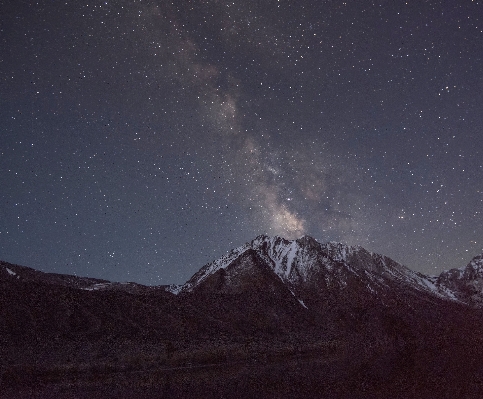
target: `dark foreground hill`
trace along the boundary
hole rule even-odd
[[[355,247],[332,243],[322,244],[307,236],[294,241],[261,236],[201,269],[184,286],[152,287],[45,273],[24,267],[0,262],[0,397],[48,398],[141,397],[251,398],[255,397],[330,398],[483,398],[483,315],[481,310],[483,261],[481,256],[475,258],[464,268],[442,273],[438,278],[414,272],[386,257]]]

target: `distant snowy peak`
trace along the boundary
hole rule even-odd
[[[317,256],[320,249],[320,244],[311,237],[305,236],[297,240],[287,240],[281,237],[276,236],[272,237],[261,235],[250,242],[231,251],[220,258],[204,266],[187,281],[180,291],[190,291],[208,277],[221,269],[225,269],[247,251],[251,249],[255,251],[261,259],[269,265],[275,273],[285,282],[306,278],[311,267],[317,260]]]
[[[225,269],[249,249],[254,250],[257,254],[273,271],[283,282],[292,287],[306,283],[320,275],[324,275],[325,280],[342,287],[347,284],[345,280],[349,274],[360,275],[365,271],[369,273],[385,273],[390,278],[406,280],[418,280],[418,276],[414,272],[384,256],[371,253],[359,246],[349,246],[339,243],[330,242],[325,244],[320,243],[310,236],[304,236],[295,240],[288,240],[277,236],[271,237],[263,235],[257,237],[252,241],[231,251],[219,259],[204,266],[178,291],[190,291],[211,275],[221,269]],[[418,281],[424,289],[429,289],[427,285]]]
[[[342,287],[346,287],[348,278],[367,279],[372,285],[377,279],[379,286],[385,278],[411,284],[417,284],[421,289],[428,290],[428,285],[422,281],[422,276],[401,265],[389,258],[382,255],[372,253],[359,246],[349,246],[341,243],[331,242],[322,244],[309,236],[304,236],[296,240],[291,241],[278,237],[271,237],[261,236],[251,242],[251,247],[272,265],[273,270],[282,280],[290,285],[307,284],[313,279],[318,279],[322,276],[328,283]]]
[[[250,253],[256,253],[257,262],[265,263],[293,294],[301,295],[308,288],[317,290],[332,289],[344,290],[355,285],[370,295],[377,295],[396,289],[411,289],[445,299],[483,307],[483,255],[475,257],[465,268],[446,271],[439,276],[428,276],[414,271],[385,256],[370,252],[359,246],[350,246],[337,242],[320,243],[310,236],[304,236],[295,240],[289,240],[276,236],[272,237],[261,235],[250,242],[229,252],[220,258],[204,266],[185,284],[167,290],[175,294],[192,291],[210,276],[222,269],[228,269],[223,274],[226,278],[225,284],[239,284],[238,278],[250,272],[250,261],[239,261]]]
[[[455,298],[455,299],[475,306],[482,307],[483,305],[483,253],[473,258],[466,267],[442,272],[435,282],[439,290],[443,290],[452,294]]]
[[[461,281],[466,281],[478,279],[483,279],[483,254],[477,256],[472,259],[466,267],[462,268],[448,270],[441,273],[438,279],[439,283],[445,283]]]
[[[293,282],[307,281],[313,273],[321,267],[331,269],[334,263],[344,264],[352,257],[363,251],[367,254],[370,254],[361,247],[354,247],[332,242],[324,244],[320,243],[310,236],[304,236],[296,240],[287,240],[278,236],[272,237],[260,236],[251,242],[251,248],[259,252],[262,257],[272,263],[274,272],[283,280]]]
[[[464,274],[465,278],[470,279],[479,278],[483,278],[483,254],[482,254],[473,258],[470,263],[466,266]]]

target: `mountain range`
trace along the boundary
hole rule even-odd
[[[249,273],[244,263],[240,265],[241,259],[252,256],[258,257],[258,263],[263,264],[274,272],[293,294],[298,293],[303,297],[306,291],[312,289],[320,293],[332,289],[344,290],[348,285],[359,285],[361,290],[366,290],[369,296],[380,295],[395,285],[409,289],[428,293],[438,297],[477,307],[483,306],[483,255],[476,256],[465,268],[446,270],[438,276],[429,276],[413,271],[385,256],[369,252],[360,246],[355,247],[333,242],[321,244],[309,236],[290,241],[280,237],[259,236],[253,241],[231,251],[227,255],[204,266],[186,283],[180,286],[172,286],[167,289],[174,293],[193,291],[204,285],[205,280],[212,281],[214,275],[218,276],[218,289],[232,291],[238,286],[240,273]]]
[[[383,255],[372,253],[360,247],[331,242],[320,243],[308,235],[293,241],[278,237],[260,236],[199,269],[184,285],[148,286],[42,272],[0,261],[0,391],[9,397],[61,397],[75,392],[80,397],[223,397],[426,397],[483,397],[483,255],[476,256],[464,267],[443,272],[438,276],[428,276],[414,271]]]

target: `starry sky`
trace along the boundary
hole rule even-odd
[[[307,234],[322,242],[338,241],[387,255],[413,269],[429,274],[464,265],[483,248],[483,2],[467,0],[423,1],[208,0],[24,1],[2,1],[0,11],[0,259],[48,271],[154,285],[183,282],[206,263],[261,234],[278,235],[291,239]]]

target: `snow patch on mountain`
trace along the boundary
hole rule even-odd
[[[15,272],[8,268],[5,268],[9,275],[14,276],[18,275],[15,273]]]
[[[88,287],[80,288],[83,290],[90,291],[94,291],[106,289],[114,285],[116,283],[107,282],[109,283],[97,283],[92,285]]]
[[[177,284],[172,284],[165,287],[165,290],[174,294],[177,295],[180,293],[183,287],[183,285]]]

